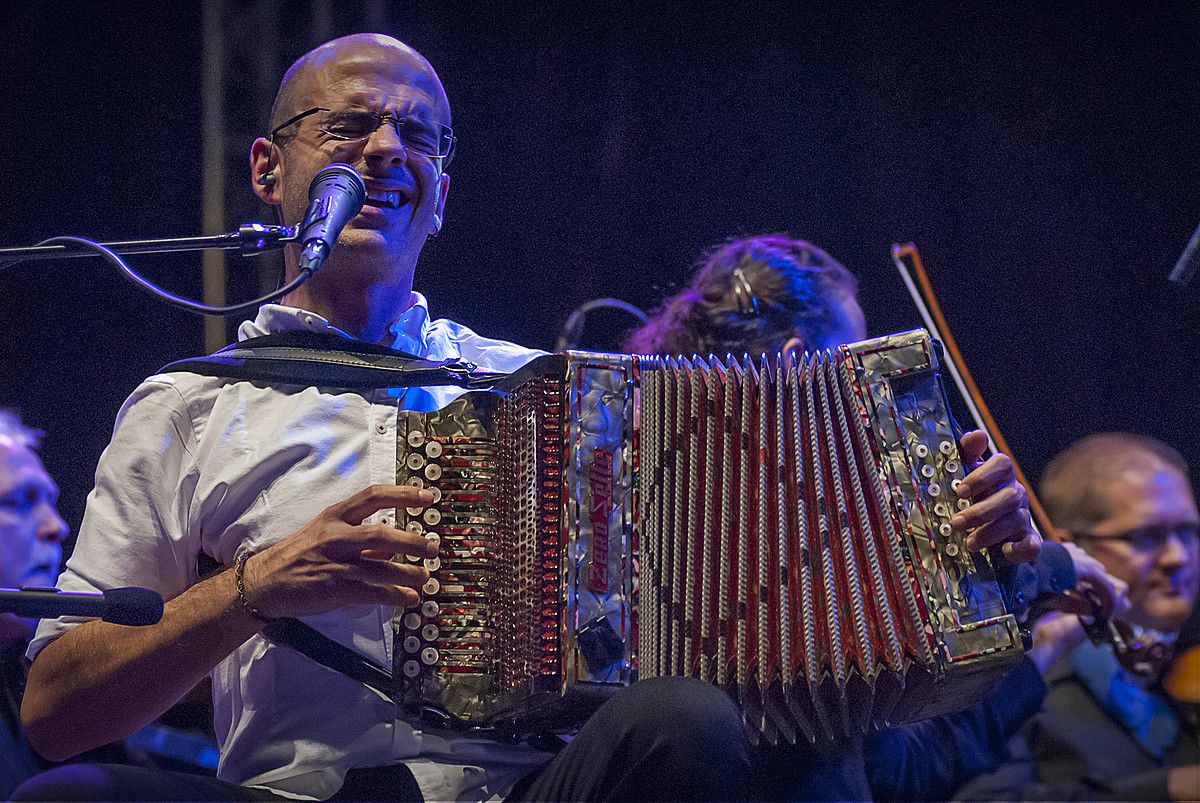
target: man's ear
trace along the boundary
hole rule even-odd
[[[802,338],[797,336],[793,336],[785,342],[781,350],[783,352],[791,352],[797,355],[802,354],[805,350],[805,344]]]
[[[450,188],[451,179],[448,173],[442,172],[439,178],[436,187],[436,195],[432,227],[431,226],[430,236],[436,236],[440,231],[444,222],[444,211],[446,199]]]
[[[282,204],[282,165],[279,159],[277,149],[270,140],[260,137],[253,142],[250,154],[251,188],[264,203],[277,206]]]
[[[805,352],[805,342],[799,337],[793,336],[786,341],[781,348],[781,352],[785,368],[790,368],[798,363],[796,359]]]

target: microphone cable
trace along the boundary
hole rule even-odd
[[[212,306],[180,296],[158,286],[136,272],[116,253],[99,242],[76,236],[58,236],[39,242],[36,246],[58,245],[83,247],[94,252],[119,271],[121,275],[136,286],[173,306],[198,314],[217,315],[228,315],[253,310],[265,303],[275,300],[293,291],[309,279],[314,271],[301,268],[298,276],[281,288],[253,300],[226,306]]]

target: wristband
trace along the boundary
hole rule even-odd
[[[249,549],[240,553],[237,557],[234,570],[235,574],[235,582],[238,599],[241,606],[257,620],[263,623],[271,622],[272,620],[249,602],[245,590],[244,578],[245,566],[248,559],[256,553]]]

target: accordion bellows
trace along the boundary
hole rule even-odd
[[[970,553],[948,520],[962,505],[953,490],[964,475],[939,374],[936,346],[922,329],[796,358],[667,358],[574,352],[538,359],[488,392],[472,392],[437,413],[405,413],[397,480],[435,488],[435,506],[409,510],[408,525],[441,543],[421,610],[397,613],[393,672],[401,686],[399,697],[413,709],[435,709],[468,726],[509,730],[570,727],[613,691],[641,677],[688,675],[716,684],[733,695],[751,732],[769,741],[828,740],[967,707],[1021,654],[1021,640],[986,556]]]

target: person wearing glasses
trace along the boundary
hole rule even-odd
[[[1140,678],[1123,670],[1110,651],[1085,641],[1073,616],[1056,621],[1048,618],[1043,626],[1078,644],[1044,674],[1049,688],[1044,713],[1031,721],[1012,745],[1014,761],[995,773],[978,779],[957,793],[960,799],[1037,799],[1200,800],[1200,756],[1196,720],[1164,693],[1158,678]],[[1079,545],[1127,584],[1130,609],[1123,619],[1149,635],[1172,642],[1196,606],[1200,560],[1200,520],[1186,463],[1176,449],[1149,437],[1123,433],[1100,433],[1083,438],[1052,459],[1042,478],[1039,492],[1059,536]]]
[[[124,404],[98,470],[78,540],[58,587],[75,592],[144,585],[167,599],[161,623],[138,629],[79,619],[44,621],[27,652],[33,661],[21,715],[32,745],[50,759],[63,759],[148,724],[210,673],[220,757],[217,779],[110,765],[55,769],[24,784],[13,799],[192,800],[489,800],[517,792],[523,800],[734,798],[743,795],[750,762],[738,712],[721,690],[690,678],[651,679],[616,694],[558,753],[407,722],[396,703],[356,679],[264,636],[262,630],[279,617],[299,618],[325,638],[378,667],[393,667],[392,618],[418,603],[439,547],[416,532],[395,527],[394,509],[429,506],[432,493],[396,483],[398,419],[404,412],[441,410],[464,391],[448,386],[341,392],[172,371],[147,379]],[[287,71],[271,112],[270,135],[254,141],[250,153],[251,187],[290,224],[304,218],[312,177],[330,163],[349,163],[363,175],[368,195],[362,211],[348,223],[323,268],[305,284],[240,327],[239,338],[300,331],[388,346],[431,360],[466,360],[488,371],[511,372],[542,352],[479,336],[460,323],[431,319],[426,300],[412,289],[421,247],[443,227],[454,142],[447,94],[426,58],[391,37],[362,34],[330,41],[305,55]],[[286,253],[287,279],[297,276],[297,253]],[[200,555],[226,570],[202,572]]]

